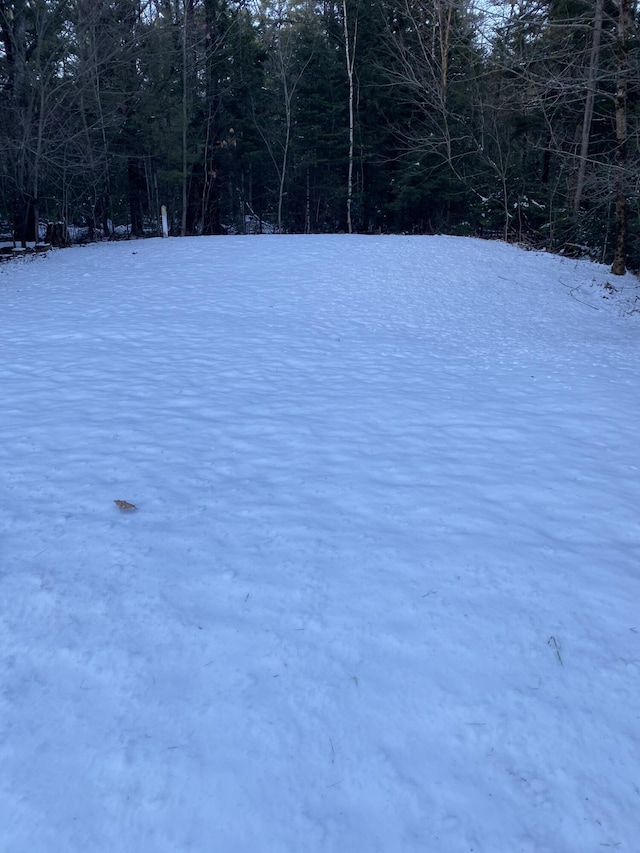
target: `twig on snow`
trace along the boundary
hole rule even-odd
[[[559,662],[563,667],[563,663],[560,651],[561,646],[559,641],[553,636],[551,636],[548,641],[548,645],[552,646],[555,650]]]

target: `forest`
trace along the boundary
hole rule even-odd
[[[3,232],[20,246],[36,240],[46,224],[60,223],[53,232],[63,243],[72,232],[88,240],[113,237],[120,224],[133,236],[159,234],[161,206],[167,207],[169,233],[179,236],[253,232],[455,234],[500,238],[567,253],[584,254],[613,265],[614,274],[640,267],[639,202],[640,86],[637,7],[631,0],[258,0],[0,0],[0,219]]]

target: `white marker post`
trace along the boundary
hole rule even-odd
[[[161,209],[162,231],[162,235],[165,239],[169,236],[168,227],[167,210],[165,205],[161,205]]]

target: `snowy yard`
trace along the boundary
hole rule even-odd
[[[640,851],[640,319],[624,311],[637,280],[613,280],[605,267],[492,243],[445,237],[350,237],[345,235],[157,240],[76,248],[0,267],[0,853],[592,853]],[[133,502],[139,509],[119,511],[115,499]]]

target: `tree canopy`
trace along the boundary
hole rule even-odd
[[[173,234],[213,234],[265,229],[308,233],[337,231],[474,234],[526,241],[547,248],[585,247],[599,259],[640,266],[638,179],[640,79],[637,8],[633,0],[502,0],[488,5],[469,0],[15,0],[0,0],[0,216],[16,241],[36,240],[38,223],[61,221],[82,228],[89,239],[113,234],[114,223],[126,223],[132,234],[158,233],[160,205],[166,205]]]

